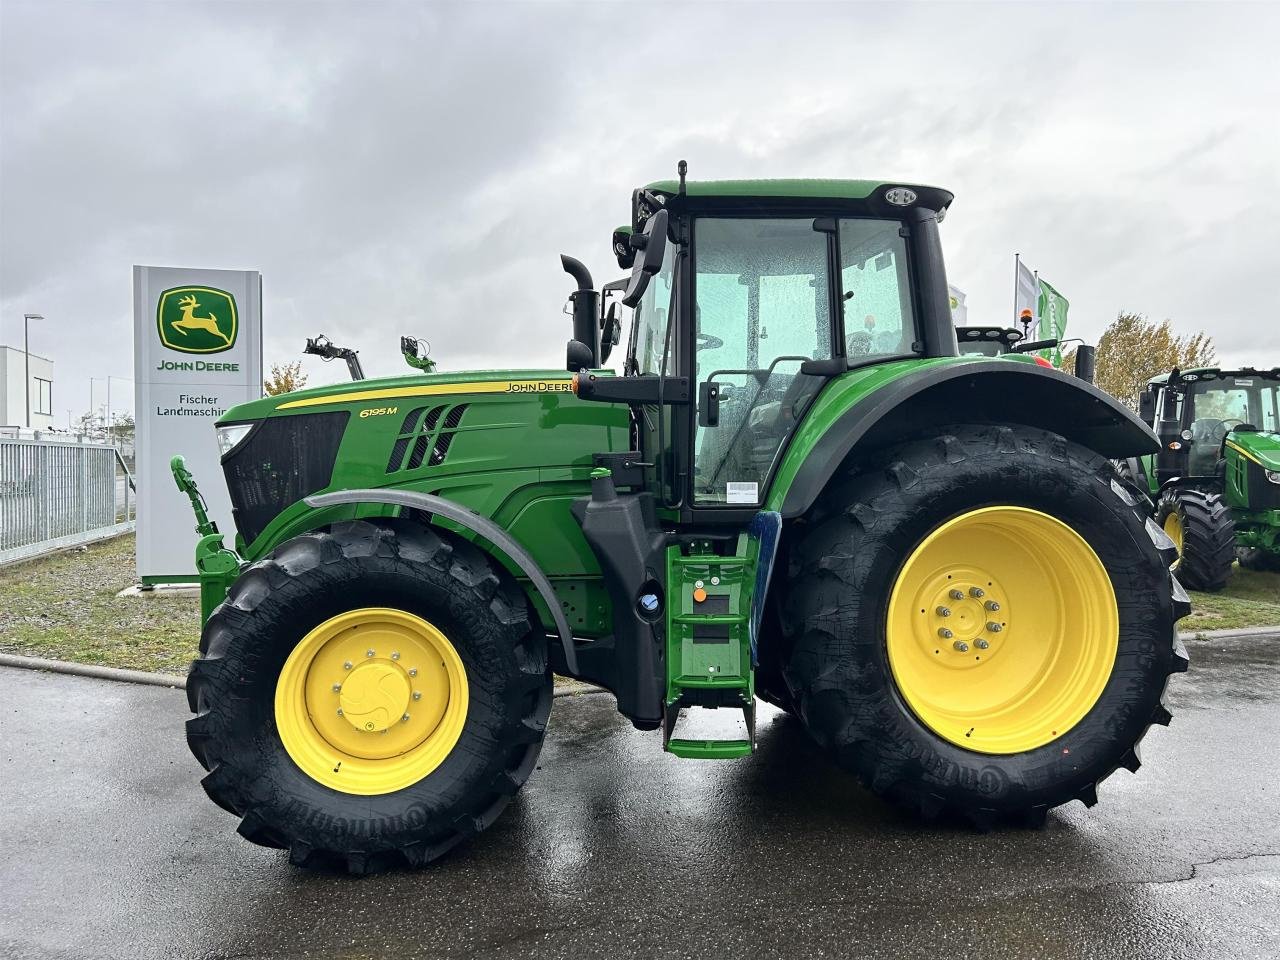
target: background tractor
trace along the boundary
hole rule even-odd
[[[1179,548],[1178,576],[1186,587],[1202,590],[1220,590],[1230,577],[1234,558],[1251,569],[1280,570],[1280,370],[1198,368],[1154,378],[1140,397],[1139,415],[1156,429],[1161,445],[1157,453],[1128,459],[1119,465],[1121,472],[1147,490],[1156,502],[1156,519]]]
[[[1148,455],[1158,443],[1138,417],[1090,385],[1016,354],[996,359],[958,355],[938,230],[953,195],[939,188],[854,180],[688,182],[681,176],[634,191],[630,224],[614,234],[614,254],[630,275],[597,291],[581,262],[562,258],[575,283],[566,369],[411,374],[270,396],[232,409],[216,425],[237,529],[233,549],[197,509],[204,619],[200,656],[190,669],[188,738],[211,799],[240,818],[240,833],[308,865],[333,863],[357,872],[430,861],[491,824],[534,770],[552,702],[552,670],[611,690],[620,713],[678,757],[720,759],[752,753],[757,695],[789,711],[831,757],[875,792],[923,816],[1040,823],[1048,809],[1076,798],[1091,806],[1099,783],[1119,767],[1138,769],[1137,745],[1150,725],[1171,719],[1161,700],[1168,676],[1188,665],[1174,626],[1190,605],[1169,569],[1175,549],[1107,459]],[[602,355],[623,338],[611,291],[632,309],[620,376],[602,366]],[[178,460],[174,474],[199,508],[199,492]],[[705,730],[706,721],[737,718],[731,730]]]

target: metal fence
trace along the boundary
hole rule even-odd
[[[0,565],[132,530],[136,515],[133,479],[115,447],[109,445],[0,438]]]

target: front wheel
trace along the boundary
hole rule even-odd
[[[241,818],[239,833],[255,843],[287,849],[297,865],[330,865],[361,873],[399,865],[424,865],[493,822],[534,769],[549,712],[552,692],[544,634],[531,628],[526,601],[518,586],[473,545],[429,528],[393,521],[347,523],[290,540],[245,572],[207,622],[186,689],[194,716],[187,724],[188,744],[208,773],[201,783],[213,801]]]
[[[1201,591],[1218,591],[1224,588],[1231,576],[1235,554],[1235,530],[1231,512],[1219,495],[1188,487],[1171,487],[1163,493],[1157,505],[1157,520],[1173,542],[1179,554],[1174,570],[1182,584],[1189,589]]]
[[[1120,766],[1138,769],[1137,745],[1151,724],[1171,719],[1161,700],[1168,676],[1188,666],[1173,625],[1190,607],[1169,569],[1174,549],[1107,461],[1053,434],[1027,428],[963,426],[885,452],[879,468],[868,468],[827,489],[796,541],[785,597],[786,622],[795,637],[785,676],[804,725],[832,757],[876,792],[929,817],[949,809],[984,827],[1002,818],[1036,822],[1051,808],[1075,798],[1093,804],[1098,783]]]

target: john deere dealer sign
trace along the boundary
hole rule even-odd
[[[187,499],[175,488],[168,463],[173,455],[182,453],[198,482],[219,529],[234,536],[230,504],[221,472],[214,423],[229,407],[262,396],[261,280],[258,272],[134,266],[134,284],[138,510],[137,533],[137,572],[145,584],[194,578],[195,521]]]

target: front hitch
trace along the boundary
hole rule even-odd
[[[236,552],[224,546],[222,534],[218,531],[216,523],[209,518],[206,504],[182,455],[175,455],[169,463],[178,489],[189,497],[196,520],[195,530],[200,536],[196,549],[196,566],[199,579],[201,596],[201,627],[206,622],[214,609],[225,600],[231,585],[238,576],[243,562]]]

